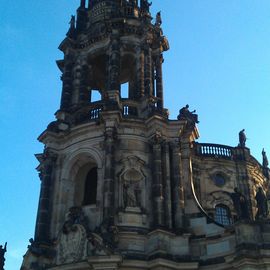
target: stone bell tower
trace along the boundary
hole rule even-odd
[[[21,270],[120,269],[258,269],[241,267],[246,263],[247,267],[258,262],[246,259],[247,253],[245,249],[251,242],[257,245],[266,236],[253,223],[256,211],[254,182],[259,186],[262,199],[268,187],[268,162],[264,169],[250,154],[249,149],[242,145],[235,148],[212,144],[198,144],[197,115],[189,111],[189,105],[182,108],[177,119],[170,121],[163,100],[163,79],[162,75],[163,53],[170,48],[161,28],[162,22],[160,11],[153,20],[150,11],[150,3],[146,0],[81,0],[76,17],[72,16],[69,30],[59,48],[65,56],[57,64],[62,73],[61,79],[63,83],[61,102],[56,118],[38,138],[45,146],[44,153],[35,155],[40,163],[38,167],[41,184],[40,196],[34,237],[30,242]],[[234,187],[240,188],[237,194],[247,200],[247,214],[241,217],[234,207],[231,195]],[[248,224],[241,224],[241,218],[249,218]],[[257,217],[266,217],[266,211],[261,212]],[[265,224],[264,233],[270,230]],[[233,216],[237,222],[233,225]],[[270,265],[266,258],[265,264]]]
[[[162,68],[163,53],[169,49],[169,44],[161,28],[162,21],[160,12],[153,21],[149,10],[151,4],[146,0],[97,0],[81,1],[76,17],[72,16],[69,30],[59,48],[64,53],[64,59],[56,62],[62,73],[61,77],[63,84],[60,109],[56,113],[56,121],[50,123],[39,139],[45,146],[44,153],[36,155],[40,163],[38,169],[40,173],[41,187],[35,234],[25,258],[22,269],[73,269],[89,269],[86,265],[103,269],[99,264],[100,258],[108,258],[100,263],[111,266],[123,260],[122,256],[131,257],[144,257],[156,253],[144,242],[153,241],[160,227],[169,230],[173,228],[181,230],[183,223],[183,178],[180,174],[179,136],[186,132],[184,126],[188,127],[187,143],[198,136],[194,123],[187,125],[187,121],[168,121],[168,111],[164,108]],[[100,100],[93,102],[92,97],[95,92],[100,94]],[[123,90],[124,86],[128,88],[128,94],[124,97]],[[73,265],[68,268],[61,265]]]

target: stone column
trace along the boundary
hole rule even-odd
[[[116,137],[115,130],[112,128],[108,128],[105,132],[105,165],[104,186],[104,219],[106,219],[112,216],[114,216],[114,165],[114,151],[115,135]]]
[[[165,203],[164,202],[165,210],[165,224],[168,228],[172,228],[172,210],[171,185],[171,181],[170,162],[170,154],[168,141],[163,144],[162,150],[163,178],[163,183],[165,183],[164,191],[164,195]]]
[[[119,102],[120,88],[120,67],[121,61],[120,42],[119,35],[115,33],[115,34],[112,35],[111,40],[111,45],[109,50],[108,53],[109,58],[107,70],[108,70],[108,74],[107,89],[108,99],[114,101],[118,103]]]
[[[62,74],[61,79],[63,83],[62,90],[61,102],[60,109],[63,110],[68,110],[71,104],[72,90],[72,64],[67,64],[65,67],[65,69],[63,75]]]
[[[86,2],[86,0],[81,0],[80,8],[81,6],[81,8],[85,8]]]
[[[48,243],[50,240],[50,226],[51,216],[52,182],[52,175],[54,164],[56,160],[56,155],[51,152],[48,148],[44,153],[42,158],[44,160],[41,164],[41,171],[40,175],[41,183],[41,187],[39,201],[39,205],[38,209],[36,226],[35,233],[35,241],[38,243]]]
[[[179,143],[177,142],[172,142],[171,144],[170,142],[171,162],[171,168],[173,173],[171,176],[172,185],[171,186],[173,187],[172,194],[172,200],[173,224],[176,229],[181,229],[183,226],[184,204],[184,192],[182,180],[181,175],[181,160]]]
[[[79,57],[76,61],[75,65],[73,69],[73,87],[74,89],[72,95],[72,105],[77,107],[81,100],[81,94],[82,90],[81,85],[83,73],[82,66],[82,62],[80,58]]]
[[[181,143],[181,168],[182,166],[181,175],[182,181],[185,188],[184,201],[185,199],[185,217],[191,216],[194,214],[200,213],[200,210],[201,206],[199,201],[197,201],[197,197],[194,189],[194,193],[193,191],[193,182],[194,184],[192,166],[191,150],[191,146],[194,138],[192,129],[188,129],[186,134],[182,136]]]
[[[143,51],[141,51],[140,60],[141,69],[140,76],[141,76],[140,81],[141,93],[141,97],[145,96],[145,67],[144,69],[145,63],[145,56]]]
[[[145,47],[145,83],[145,93],[147,96],[151,96],[153,92],[153,83],[152,64],[152,49],[151,49],[149,44],[146,44]]]
[[[139,98],[144,96],[145,94],[145,87],[144,74],[144,70],[145,62],[144,51],[140,48],[142,47],[137,47],[136,50],[136,78],[137,90],[136,97],[138,97]]]
[[[156,62],[156,95],[158,99],[157,102],[157,106],[160,110],[161,109],[164,107],[163,100],[163,85],[162,68],[162,64],[164,60],[163,57],[162,53],[161,55],[157,57]]]
[[[160,135],[161,134],[156,134],[154,138],[153,139],[153,180],[152,185],[153,203],[154,225],[159,226],[164,226],[165,222],[164,221],[164,194],[162,179],[162,174],[161,153],[161,147],[162,139]]]
[[[87,105],[90,101],[90,93],[88,90],[87,80],[89,79],[88,76],[90,74],[88,66],[86,60],[82,60],[81,65],[81,76],[79,88],[79,104],[82,105]]]

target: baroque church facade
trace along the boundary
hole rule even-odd
[[[180,110],[178,118],[171,120],[163,103],[163,79],[162,75],[163,55],[169,48],[169,43],[163,33],[160,13],[153,19],[150,12],[150,3],[146,0],[81,0],[76,17],[72,16],[69,30],[59,48],[65,56],[57,64],[62,73],[62,94],[60,107],[56,114],[56,118],[38,138],[45,145],[44,152],[36,155],[39,162],[38,170],[41,182],[40,196],[34,237],[30,242],[20,270],[88,270],[128,270],[143,269],[147,270],[184,269],[270,269],[270,225],[268,221],[267,199],[269,184],[269,173],[267,157],[264,151],[262,165],[250,154],[250,150],[246,147],[244,129],[239,134],[239,145],[235,147],[196,142],[199,136],[197,127],[198,117],[187,105]],[[93,101],[94,93],[100,93],[100,100]],[[124,85],[128,86],[128,95],[124,97]]]

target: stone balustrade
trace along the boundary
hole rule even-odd
[[[196,154],[201,156],[214,157],[224,158],[231,159],[233,155],[233,147],[228,146],[224,145],[216,144],[198,143],[196,143]]]

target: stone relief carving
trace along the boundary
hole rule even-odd
[[[57,260],[59,264],[76,262],[80,260],[86,256],[87,234],[87,221],[80,207],[72,207],[69,211],[66,221],[63,226],[63,228],[59,238],[58,247],[58,260]]]
[[[76,262],[80,260],[84,257],[86,248],[87,237],[86,232],[83,226],[78,224],[77,224],[73,226],[73,229],[66,234],[64,233],[62,234],[60,239],[59,254],[59,262],[62,263],[67,263]]]

